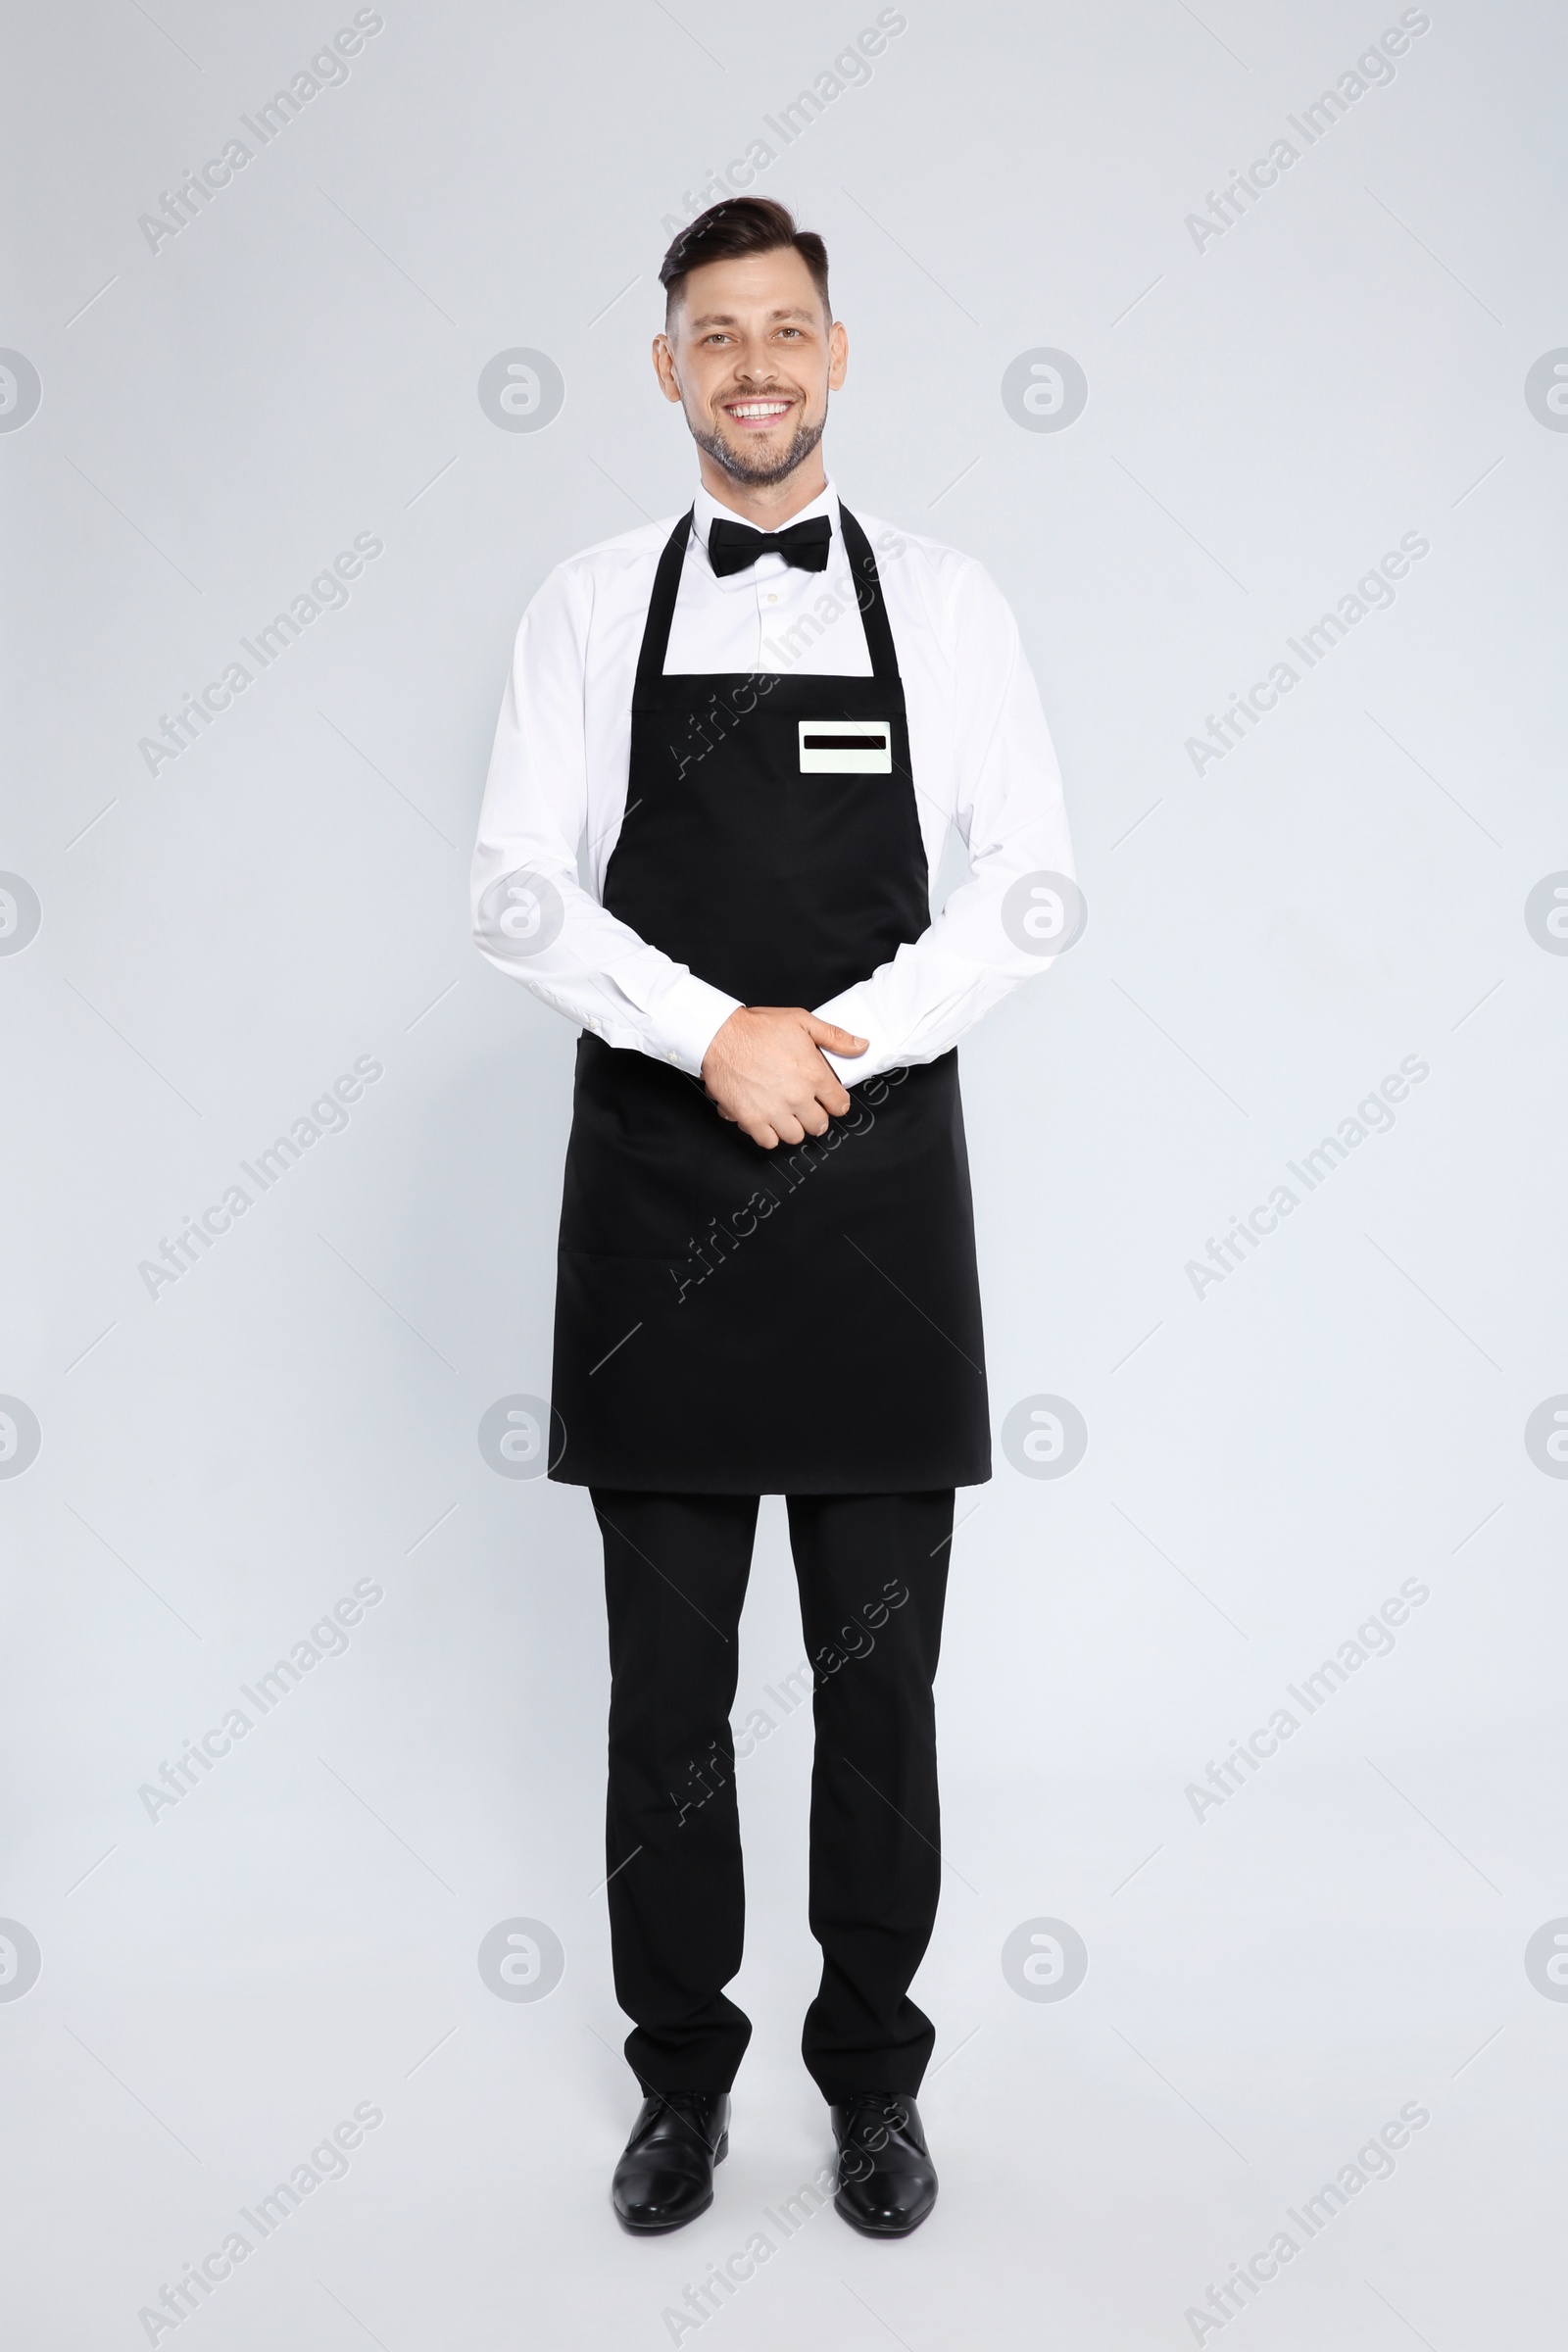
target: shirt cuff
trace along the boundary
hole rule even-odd
[[[848,1089],[896,1064],[896,1057],[866,1016],[863,984],[856,984],[835,998],[812,1009],[815,1018],[832,1023],[869,1041],[866,1052],[857,1056],[841,1055],[823,1049],[823,1057]]]
[[[655,1013],[659,1041],[650,1050],[694,1076],[700,1076],[704,1057],[716,1032],[739,1006],[741,1002],[690,973],[676,982],[660,998]]]

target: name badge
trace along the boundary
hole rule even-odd
[[[799,721],[800,773],[892,773],[892,722],[834,719]]]

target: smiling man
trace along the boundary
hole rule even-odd
[[[849,339],[830,312],[825,248],[775,202],[745,198],[713,208],[675,239],[660,270],[667,305],[653,363],[698,448],[700,485],[686,514],[601,544],[553,570],[523,616],[495,742],[472,874],[475,938],[489,959],[581,1027],[558,1254],[550,1476],[589,1488],[603,1540],[612,1671],[606,1869],[615,1984],[644,2103],[612,2185],[615,2213],[632,2231],[677,2229],[710,2204],[750,2022],[724,1991],[742,1961],[743,1879],[731,1732],[739,1626],[760,1495],[784,1494],[815,1697],[808,1920],[824,1960],[801,2045],[838,2140],[837,2210],[865,2233],[904,2236],[932,2211],[937,2182],[916,2102],[935,2031],[908,1991],[929,1940],[941,1880],[933,1692],[956,1490],[991,1476],[981,1313],[955,1041],[1043,961],[1032,906],[1071,865],[1056,762],[1011,612],[976,562],[845,508],[820,455],[831,396],[845,384]],[[952,827],[967,847],[968,874],[932,919],[931,881]]]

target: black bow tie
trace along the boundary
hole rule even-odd
[[[750,567],[765,553],[781,554],[790,565],[812,571],[823,571],[827,567],[832,532],[831,521],[825,514],[788,526],[777,533],[764,533],[738,522],[715,517],[709,528],[708,551],[714,574],[723,577]]]

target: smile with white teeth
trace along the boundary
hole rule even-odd
[[[726,405],[726,413],[736,420],[752,422],[768,422],[788,413],[791,403],[786,400],[754,400]]]

